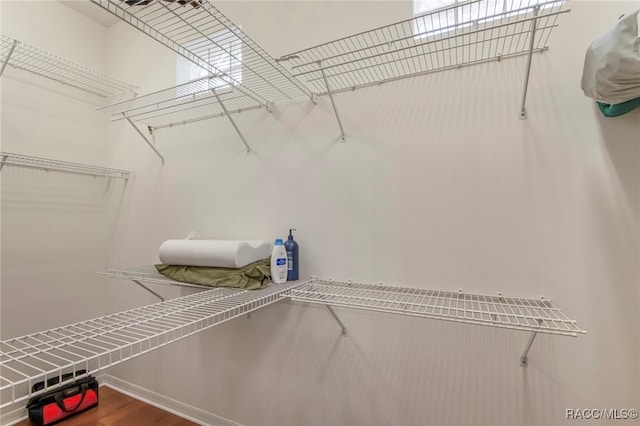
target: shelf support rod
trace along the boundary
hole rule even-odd
[[[533,53],[534,48],[536,31],[537,27],[537,17],[541,6],[536,6],[533,13],[535,18],[531,21],[529,46],[526,71],[522,99],[520,113],[520,119],[526,119],[527,115],[526,108],[525,109],[530,73]]]
[[[347,332],[346,328],[338,316],[335,312],[332,306],[328,305],[325,305],[331,314],[337,322],[341,328],[341,334],[346,337]]]
[[[136,131],[144,140],[154,152],[158,155],[161,160],[162,164],[164,164],[165,160],[164,158],[156,148],[140,130],[128,117],[126,119]]]
[[[343,126],[337,109],[335,103],[329,83],[324,70],[321,65],[321,61],[318,61],[318,65],[319,65],[322,76],[326,86],[328,95],[338,123],[341,133],[341,142],[345,142],[345,134]]]
[[[212,91],[224,112],[224,113],[229,120],[240,137],[242,141],[246,148],[246,152],[249,153],[251,152],[251,149],[247,143],[243,135],[236,124],[234,120],[231,116],[226,107],[217,93],[214,88]]]
[[[132,280],[133,282],[137,284],[150,293],[157,297],[162,301],[164,302],[165,300],[163,297],[156,292],[152,290],[148,287],[141,283],[140,281],[136,280]]]
[[[533,331],[530,337],[520,358],[520,366],[523,367],[527,367],[528,365],[528,360],[527,356],[530,349],[532,345],[534,340],[538,333],[537,331]],[[542,322],[542,320],[538,318],[537,321],[539,327]]]
[[[2,65],[2,66],[0,70],[0,75],[1,77],[8,63],[11,56],[14,51],[16,46],[17,46],[17,40],[14,40],[12,45],[9,51],[5,60]]]

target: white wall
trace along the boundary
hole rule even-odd
[[[55,172],[6,166],[1,173],[2,228],[1,279],[1,337],[5,339],[106,314],[109,280],[93,273],[107,268],[125,188],[123,180],[99,178]],[[107,167],[114,166],[106,156],[109,150],[105,137],[108,125],[105,115],[94,110],[105,100],[67,86],[15,70],[8,66],[1,80],[2,151],[6,152]],[[25,2],[3,1],[0,5],[2,33],[75,62],[105,72],[106,63],[107,29],[57,2]]]
[[[367,282],[399,283],[413,286],[552,299],[590,333],[575,339],[540,335],[534,344],[527,370],[517,365],[528,334],[344,310],[338,310],[350,333],[343,339],[326,309],[283,303],[116,368],[119,377],[243,424],[439,424],[563,424],[567,408],[640,406],[638,251],[639,113],[606,121],[579,89],[585,47],[635,3],[577,2],[552,36],[550,52],[535,56],[528,107],[529,120],[517,120],[525,63],[522,58],[392,83],[335,96],[349,140],[343,145],[327,99],[279,106],[275,113],[250,112],[234,117],[255,153],[247,155],[229,123],[222,119],[158,132],[158,146],[168,160],[161,170],[150,149],[136,149],[136,161],[145,162],[151,171],[137,182],[126,231],[116,256],[123,265],[156,262],[157,247],[164,239],[180,237],[195,229],[225,238],[272,238],[285,235],[287,227],[297,227],[302,253],[302,273]],[[405,3],[288,2],[220,3],[220,8],[275,56],[370,27],[408,17],[410,6]],[[132,297],[137,290],[123,287],[121,299]],[[131,29],[114,28],[114,32],[132,37]],[[139,295],[139,303],[151,301],[147,295]]]
[[[284,302],[113,368],[113,375],[242,424],[304,425],[355,424],[368,425],[563,424],[567,408],[640,408],[640,317],[638,221],[640,214],[640,112],[605,120],[579,88],[585,46],[638,2],[575,2],[552,36],[550,51],[534,57],[526,120],[517,120],[525,62],[524,58],[480,65],[336,95],[348,139],[343,145],[328,100],[281,105],[271,114],[259,110],[234,117],[254,152],[248,156],[230,124],[223,119],[158,132],[156,143],[167,160],[165,166],[127,125],[109,125],[105,153],[113,164],[139,172],[122,208],[111,265],[124,266],[157,263],[157,250],[162,240],[184,236],[191,228],[226,238],[273,238],[296,226],[301,247],[303,274],[367,282],[395,283],[419,287],[527,297],[545,296],[564,309],[588,333],[576,339],[544,335],[535,340],[527,370],[517,365],[528,336],[524,333],[338,309],[350,333],[344,339],[326,309]],[[409,16],[412,7],[403,2],[221,2],[218,7],[275,56]],[[141,93],[173,85],[175,56],[122,23],[107,31],[108,73],[141,85]],[[107,285],[111,311],[155,301],[131,283],[116,281]],[[282,203],[274,203],[283,183],[288,187]],[[161,288],[169,297],[189,291]]]
[[[107,29],[102,26],[56,1],[10,0],[2,0],[0,12],[2,16],[1,28],[3,34],[14,38],[83,65],[103,71],[107,64],[107,58],[104,54],[107,42],[106,37]]]

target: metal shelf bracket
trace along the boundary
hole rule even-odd
[[[341,132],[341,143],[346,141],[344,129],[333,97],[332,91],[324,70],[321,65],[321,61],[318,61],[318,66],[321,72],[327,91],[333,109]]]
[[[0,70],[0,75],[1,77],[4,72],[4,71],[17,45],[17,40],[13,40],[12,45],[4,61]]]
[[[159,294],[143,284],[138,280],[133,279],[132,281],[144,289],[158,298],[163,302],[165,301],[164,297],[163,297]]]
[[[165,160],[164,158],[156,148],[142,132],[129,118],[125,118],[136,131],[144,140],[148,145],[158,156],[161,160],[162,164],[164,164]]]
[[[346,336],[347,335],[347,331],[345,326],[333,309],[331,305],[325,305],[333,317],[337,322],[341,328],[341,332],[342,336]]]
[[[523,92],[519,119],[527,119],[526,104],[526,100],[528,88],[531,66],[534,49],[536,32],[537,28],[537,17],[539,13],[540,6],[536,6],[533,10],[533,17],[536,19],[532,19],[530,25],[529,46],[527,55],[527,66],[525,76]]]
[[[528,353],[532,345],[534,340],[538,333],[539,332],[535,331],[531,333],[531,334],[523,352],[520,358],[520,366],[523,367],[527,367],[528,365]],[[542,319],[538,318],[536,321],[538,322],[538,325],[542,324]]]
[[[240,130],[232,117],[226,107],[222,100],[214,88],[212,92],[216,98],[225,115],[229,120],[233,126],[235,130],[240,137],[242,141],[246,148],[246,152],[249,153],[251,152],[251,148],[249,146]]]

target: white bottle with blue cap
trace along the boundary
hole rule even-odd
[[[272,251],[270,265],[271,276],[273,284],[281,284],[287,282],[287,273],[288,269],[287,256],[286,250],[282,239],[276,239]]]

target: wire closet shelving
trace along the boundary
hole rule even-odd
[[[0,40],[0,60],[1,64],[0,75],[4,73],[6,67],[8,66],[58,82],[104,98],[108,98],[125,93],[134,93],[135,86],[116,80],[88,67],[81,65],[3,34]]]
[[[264,105],[245,93],[241,89],[229,84],[220,76],[207,76],[173,87],[100,108],[110,113],[112,121],[129,120],[146,124],[154,131],[160,129],[183,124],[188,124],[203,120],[266,107],[270,109],[270,104]]]
[[[528,55],[520,113],[520,118],[526,118],[526,95],[528,86],[532,53],[548,50],[548,41],[552,31],[557,25],[559,15],[570,11],[567,7],[568,0],[469,0],[422,14],[413,18],[346,37],[286,55],[278,60],[290,63],[293,75],[311,87],[314,92],[329,95],[344,140],[345,134],[332,93],[364,87],[409,77],[458,68],[469,65],[524,55]]]
[[[201,289],[206,288],[201,285],[181,282],[174,280],[163,275],[158,272],[155,266],[151,265],[148,266],[132,267],[121,269],[110,269],[105,272],[100,272],[99,274],[108,276],[108,277],[116,279],[130,280],[138,285],[161,300],[165,300],[163,296],[153,290],[146,285],[147,283],[165,285],[196,288]]]
[[[270,109],[275,102],[304,97],[315,99],[311,91],[246,34],[223,14],[208,0],[188,0],[184,1],[154,0],[148,1],[90,0],[96,4],[185,58],[207,73],[206,77],[140,97],[130,102],[119,103],[108,107],[112,120],[127,120],[164,163],[164,159],[154,145],[133,122],[144,123],[153,136],[156,130],[217,117],[226,116],[239,136],[247,151],[251,151],[250,147],[231,114],[261,108]],[[220,58],[233,66],[226,67],[220,63]]]
[[[162,276],[151,266],[113,270],[103,273],[109,277],[148,283],[198,287],[205,290],[186,296],[0,342],[0,408],[19,403],[37,394],[72,380],[62,380],[63,375],[70,373],[75,377],[93,374],[176,341],[284,299],[325,305],[346,333],[346,329],[332,306],[344,307],[497,327],[532,332],[520,360],[522,366],[527,366],[527,354],[538,332],[574,337],[585,332],[550,301],[437,291],[414,288],[348,283],[314,279],[304,282],[292,282],[269,286],[261,291],[225,288],[208,288],[178,282]],[[37,392],[32,390],[33,384],[58,378],[60,383]]]
[[[346,37],[287,55],[278,60],[290,62],[294,76],[301,79],[319,93],[327,92],[327,80],[332,91],[357,88],[387,81],[525,54],[529,52],[532,40],[534,52],[547,49],[549,37],[557,22],[559,14],[567,12],[565,0],[540,2],[536,0],[471,0],[440,9],[403,21]],[[531,37],[531,22],[537,22],[535,37]]]
[[[575,337],[586,332],[578,327],[575,321],[569,318],[549,300],[505,297],[500,294],[496,296],[432,290],[408,287],[362,284],[322,280],[317,277],[293,287],[288,297],[292,300],[324,305],[341,327],[343,336],[347,333],[345,326],[333,308],[333,306],[418,317],[443,320],[515,330],[532,332],[520,358],[520,365],[526,367],[528,363],[527,355],[538,333]],[[201,286],[178,282],[162,275],[152,266],[112,269],[102,274],[113,278],[130,280],[164,301],[163,297],[150,288],[144,283],[197,287]]]
[[[288,296],[289,291],[302,283],[295,282],[270,286],[262,290],[249,290],[225,288],[210,289],[190,295],[82,322],[7,340],[0,342],[0,408],[22,402],[33,396],[88,374],[93,374],[171,343],[274,303]],[[61,383],[36,392],[32,391],[32,386],[40,381],[46,383],[51,378],[58,378]],[[63,380],[63,374],[72,373],[73,378]]]
[[[208,0],[166,1],[150,1],[90,0],[96,4],[200,67],[210,75],[217,75],[228,84],[241,89],[246,95],[265,106],[270,102],[292,99],[302,96],[312,97],[310,90],[291,76],[289,72],[224,15]],[[240,63],[242,68],[241,82],[233,72],[223,70],[209,57],[212,46],[215,50]],[[241,54],[233,47],[241,45]],[[224,34],[221,40],[219,34]]]
[[[203,289],[202,285],[184,283],[182,282],[176,281],[163,275],[158,272],[156,267],[152,265],[133,267],[118,269],[120,268],[113,268],[103,272],[99,272],[99,274],[107,276],[111,278],[129,280],[136,280],[148,283],[176,286],[184,286]]]
[[[155,139],[155,132],[160,129],[226,116],[243,143],[247,152],[252,151],[250,147],[232,115],[245,111],[266,108],[271,112],[271,102],[264,105],[256,101],[253,97],[246,94],[241,88],[230,85],[222,76],[207,76],[176,86],[99,108],[110,113],[112,121],[126,120],[137,132],[164,163],[164,158],[155,145],[139,128],[134,122],[142,123],[146,125],[150,135]]]
[[[575,321],[570,319],[549,300],[541,300],[482,295],[430,290],[415,288],[364,284],[318,280],[313,280],[293,290],[291,294],[292,300],[325,305],[329,307],[334,306],[379,312],[458,322],[531,332],[532,333],[520,360],[522,366],[527,366],[527,354],[537,333],[542,333],[575,337],[585,332],[578,327]],[[346,334],[346,328],[331,308],[331,313],[341,326],[343,334]]]
[[[84,164],[51,159],[4,152],[0,152],[0,172],[6,166],[11,166],[51,171],[58,171],[67,173],[85,175],[97,177],[128,179],[133,175],[133,172]]]

